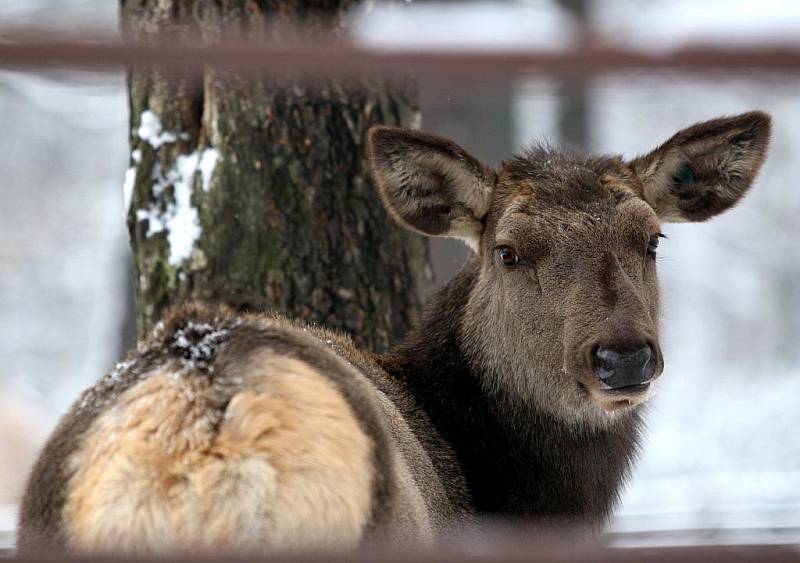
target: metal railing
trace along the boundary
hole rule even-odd
[[[458,546],[445,546],[430,550],[400,549],[367,549],[345,554],[339,553],[313,554],[227,555],[211,554],[202,556],[169,558],[170,561],[186,561],[210,563],[227,562],[269,561],[273,563],[296,563],[301,561],[311,563],[373,563],[379,561],[383,563],[413,563],[427,561],[439,563],[544,562],[579,563],[670,563],[678,561],[682,563],[751,563],[757,561],[768,561],[772,563],[786,563],[800,561],[800,550],[787,546],[739,546],[675,547],[652,549],[612,549],[599,545],[586,544],[577,546],[573,544],[548,541],[536,541],[536,537],[525,540],[509,541],[486,545]],[[50,554],[27,556],[12,559],[19,562],[34,563],[69,560],[62,554]],[[81,557],[74,560],[103,562],[110,561],[153,561],[152,557]]]
[[[299,41],[263,42],[225,41],[215,44],[178,44],[166,40],[143,43],[126,43],[106,37],[42,39],[47,34],[32,30],[0,31],[0,68],[71,68],[104,70],[136,65],[145,65],[184,72],[201,72],[208,66],[244,73],[286,71],[322,75],[335,75],[378,72],[411,72],[424,76],[467,78],[476,76],[498,78],[525,75],[545,75],[558,78],[574,75],[600,75],[631,71],[699,73],[718,72],[749,72],[800,73],[800,44],[768,44],[743,46],[696,43],[662,52],[649,52],[605,45],[590,39],[577,42],[576,46],[558,50],[517,49],[498,52],[460,49],[427,51],[406,49],[375,49],[344,41],[337,42],[321,41],[311,43]]]

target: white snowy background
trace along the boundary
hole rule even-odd
[[[667,363],[665,375],[651,407],[643,455],[612,528],[618,544],[800,542],[800,244],[800,187],[795,186],[800,170],[800,77],[622,73],[591,82],[590,150],[634,155],[654,147],[678,129],[699,120],[759,108],[774,114],[775,130],[770,156],[752,194],[735,211],[705,225],[667,226],[659,260],[665,315],[663,341]],[[8,540],[24,477],[44,439],[77,394],[112,366],[119,354],[129,262],[122,186],[128,164],[128,121],[124,74],[64,71],[32,72],[0,71],[0,353],[0,545]],[[378,3],[354,17],[354,35],[365,44],[392,48],[466,46],[472,48],[558,47],[568,44],[574,30],[567,16],[550,1],[468,2],[447,27],[435,24],[445,7],[420,3],[385,11]],[[800,8],[784,1],[596,1],[591,24],[620,44],[660,50],[701,38],[723,42],[800,39]],[[58,30],[116,32],[116,0],[0,0],[0,27],[33,24]],[[533,77],[517,84],[514,97],[515,137],[518,147],[543,136],[558,142],[555,113],[559,100],[554,82]]]

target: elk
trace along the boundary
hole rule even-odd
[[[368,134],[368,158],[384,205],[394,219],[420,234],[463,238],[474,251],[459,274],[433,298],[417,327],[394,349],[383,356],[359,350],[343,335],[270,314],[236,314],[222,306],[190,304],[175,308],[116,369],[82,394],[51,436],[31,474],[21,508],[17,544],[24,551],[44,542],[81,552],[166,552],[193,549],[349,549],[375,539],[394,543],[434,541],[444,532],[489,515],[597,527],[609,518],[637,451],[643,408],[664,368],[658,336],[659,301],[655,259],[663,222],[701,222],[732,207],[747,193],[765,157],[772,123],[767,113],[753,112],[699,123],[682,130],[650,153],[628,161],[618,156],[595,157],[538,146],[492,170],[449,140],[412,130],[376,126]]]

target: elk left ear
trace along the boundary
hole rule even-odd
[[[484,165],[452,141],[413,130],[378,126],[371,128],[368,135],[368,155],[371,169],[385,207],[400,224],[428,236],[443,236],[461,238],[476,251],[483,229],[482,220],[489,208],[496,176],[492,169]]]
[[[679,132],[651,153],[634,159],[630,164],[640,181],[643,198],[653,207],[662,222],[693,222],[706,220],[732,207],[746,194],[765,158],[771,131],[771,117],[763,112],[755,111],[733,117],[721,118],[699,123]]]

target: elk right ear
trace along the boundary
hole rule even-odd
[[[721,118],[699,123],[680,131],[655,150],[632,161],[631,166],[643,185],[642,196],[654,209],[662,222],[703,221],[728,209],[742,199],[749,189],[765,158],[771,132],[771,117],[766,113],[754,111],[736,116]]]
[[[371,169],[385,207],[400,223],[426,235],[463,238],[473,249],[477,249],[482,229],[482,219],[489,209],[496,176],[493,170],[482,164],[456,144],[446,139],[412,130],[377,126],[368,132],[368,155]]]

